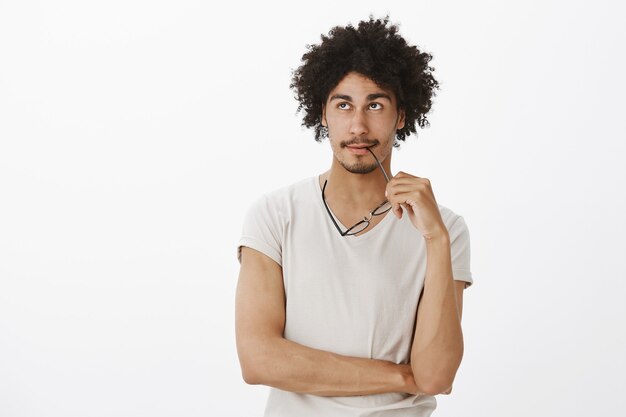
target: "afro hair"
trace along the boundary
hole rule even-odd
[[[407,43],[398,33],[398,25],[389,24],[389,16],[375,20],[370,14],[369,21],[360,21],[356,29],[350,24],[344,27],[338,26],[332,28],[327,36],[321,35],[321,43],[317,45],[306,45],[307,51],[302,57],[302,65],[292,72],[290,88],[295,90],[295,98],[300,102],[296,113],[305,110],[302,125],[308,128],[315,127],[315,140],[320,142],[327,136],[327,132],[321,124],[322,106],[326,101],[331,90],[350,72],[357,72],[369,78],[381,87],[392,90],[396,97],[399,109],[405,110],[405,124],[403,128],[396,131],[395,147],[409,135],[416,132],[416,123],[422,128],[429,125],[426,115],[431,110],[432,100],[439,85],[432,73],[435,69],[427,65],[433,56]]]

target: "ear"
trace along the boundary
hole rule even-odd
[[[405,113],[404,109],[400,109],[399,112],[396,130],[402,129],[405,125]]]
[[[324,102],[322,105],[322,111],[321,122],[322,126],[327,127],[328,127],[328,125],[325,114],[325,109],[326,107]]]

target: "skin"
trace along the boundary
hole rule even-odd
[[[462,358],[463,345],[460,325],[464,282],[452,280],[449,236],[439,213],[430,183],[427,179],[401,172],[391,178],[390,164],[396,129],[404,127],[404,113],[397,106],[393,92],[382,88],[368,78],[356,73],[349,73],[331,92],[323,105],[322,124],[328,127],[333,158],[330,170],[320,175],[320,188],[328,178],[325,195],[329,206],[344,225],[352,225],[386,198],[394,207],[388,214],[401,218],[404,209],[416,230],[416,238],[423,238],[427,244],[427,266],[424,290],[418,309],[410,364],[397,364],[386,361],[345,356],[303,346],[286,339],[282,335],[285,323],[285,298],[281,266],[267,256],[251,248],[243,247],[236,297],[236,337],[238,353],[244,379],[247,383],[267,385],[288,391],[325,396],[365,395],[390,392],[423,393],[431,395],[450,393],[454,377]],[[371,154],[357,155],[348,150],[348,145],[369,144],[391,179],[388,184]],[[373,229],[384,216],[374,216],[364,234]]]

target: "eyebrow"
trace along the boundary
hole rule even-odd
[[[369,101],[374,100],[380,98],[385,98],[391,102],[391,98],[388,94],[382,93],[372,93],[367,96],[367,100]],[[348,95],[340,94],[335,94],[330,98],[329,102],[336,99],[340,99],[352,102],[352,97]]]

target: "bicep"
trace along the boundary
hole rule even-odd
[[[259,251],[243,246],[241,250],[241,266],[237,286],[235,304],[235,325],[237,350],[245,381],[252,379],[251,375],[255,372],[251,369],[259,362],[257,357],[263,350],[263,343],[274,337],[282,337],[285,323],[285,298],[281,265]]]

